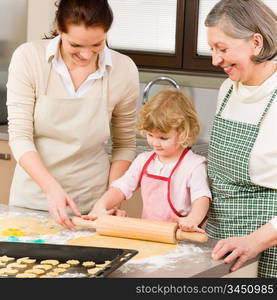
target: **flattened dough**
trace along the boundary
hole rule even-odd
[[[90,246],[99,247],[113,248],[132,249],[137,250],[138,254],[131,259],[141,259],[153,256],[163,255],[172,251],[178,246],[174,244],[161,243],[131,239],[119,238],[115,237],[103,236],[96,234],[89,236],[81,237],[69,240],[67,243],[69,245]]]
[[[6,218],[0,220],[0,236],[2,236],[4,231],[10,229],[19,229],[23,231],[24,235],[29,236],[44,235],[55,234],[61,231],[62,227],[61,227],[52,220],[42,220],[27,218]]]

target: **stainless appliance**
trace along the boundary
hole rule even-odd
[[[27,38],[27,8],[28,0],[0,0],[0,67],[0,124],[7,124],[6,92],[6,86],[8,75],[8,69],[10,61],[12,54],[16,47],[25,42]]]

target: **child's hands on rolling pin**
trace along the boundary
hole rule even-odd
[[[193,218],[189,215],[185,217],[179,217],[177,223],[178,221],[179,228],[184,231],[193,231],[202,233],[206,233],[205,232],[202,228],[200,228],[198,224]]]

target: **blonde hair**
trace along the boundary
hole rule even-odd
[[[152,131],[157,130],[163,133],[167,133],[174,128],[178,133],[180,142],[183,147],[190,146],[195,143],[197,137],[200,131],[200,124],[199,119],[192,101],[182,92],[176,89],[168,88],[161,91],[147,102],[141,109],[139,115],[139,119],[137,127],[143,136],[145,135],[145,131]]]
[[[260,53],[256,56],[252,56],[252,61],[259,63],[274,59],[277,54],[277,17],[273,10],[272,10],[261,1],[259,0],[221,0],[215,5],[206,17],[205,24],[208,27],[218,26],[228,35],[234,38],[250,40],[256,32],[263,36],[263,47]]]

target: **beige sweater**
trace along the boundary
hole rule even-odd
[[[7,98],[9,129],[9,143],[16,160],[18,161],[23,154],[29,151],[37,151],[34,144],[33,127],[33,115],[35,102],[39,95],[44,93],[45,77],[48,63],[45,53],[49,40],[41,40],[23,44],[16,49],[12,57],[9,69],[9,76],[7,86]],[[111,127],[113,145],[112,160],[127,160],[132,161],[135,156],[135,132],[134,128],[136,119],[136,110],[139,93],[139,81],[137,68],[133,61],[128,57],[112,50],[112,67],[108,67],[105,74],[108,78],[108,109]],[[57,96],[62,97],[67,97],[66,89],[59,83],[60,89]],[[51,93],[51,90],[47,93]]]

